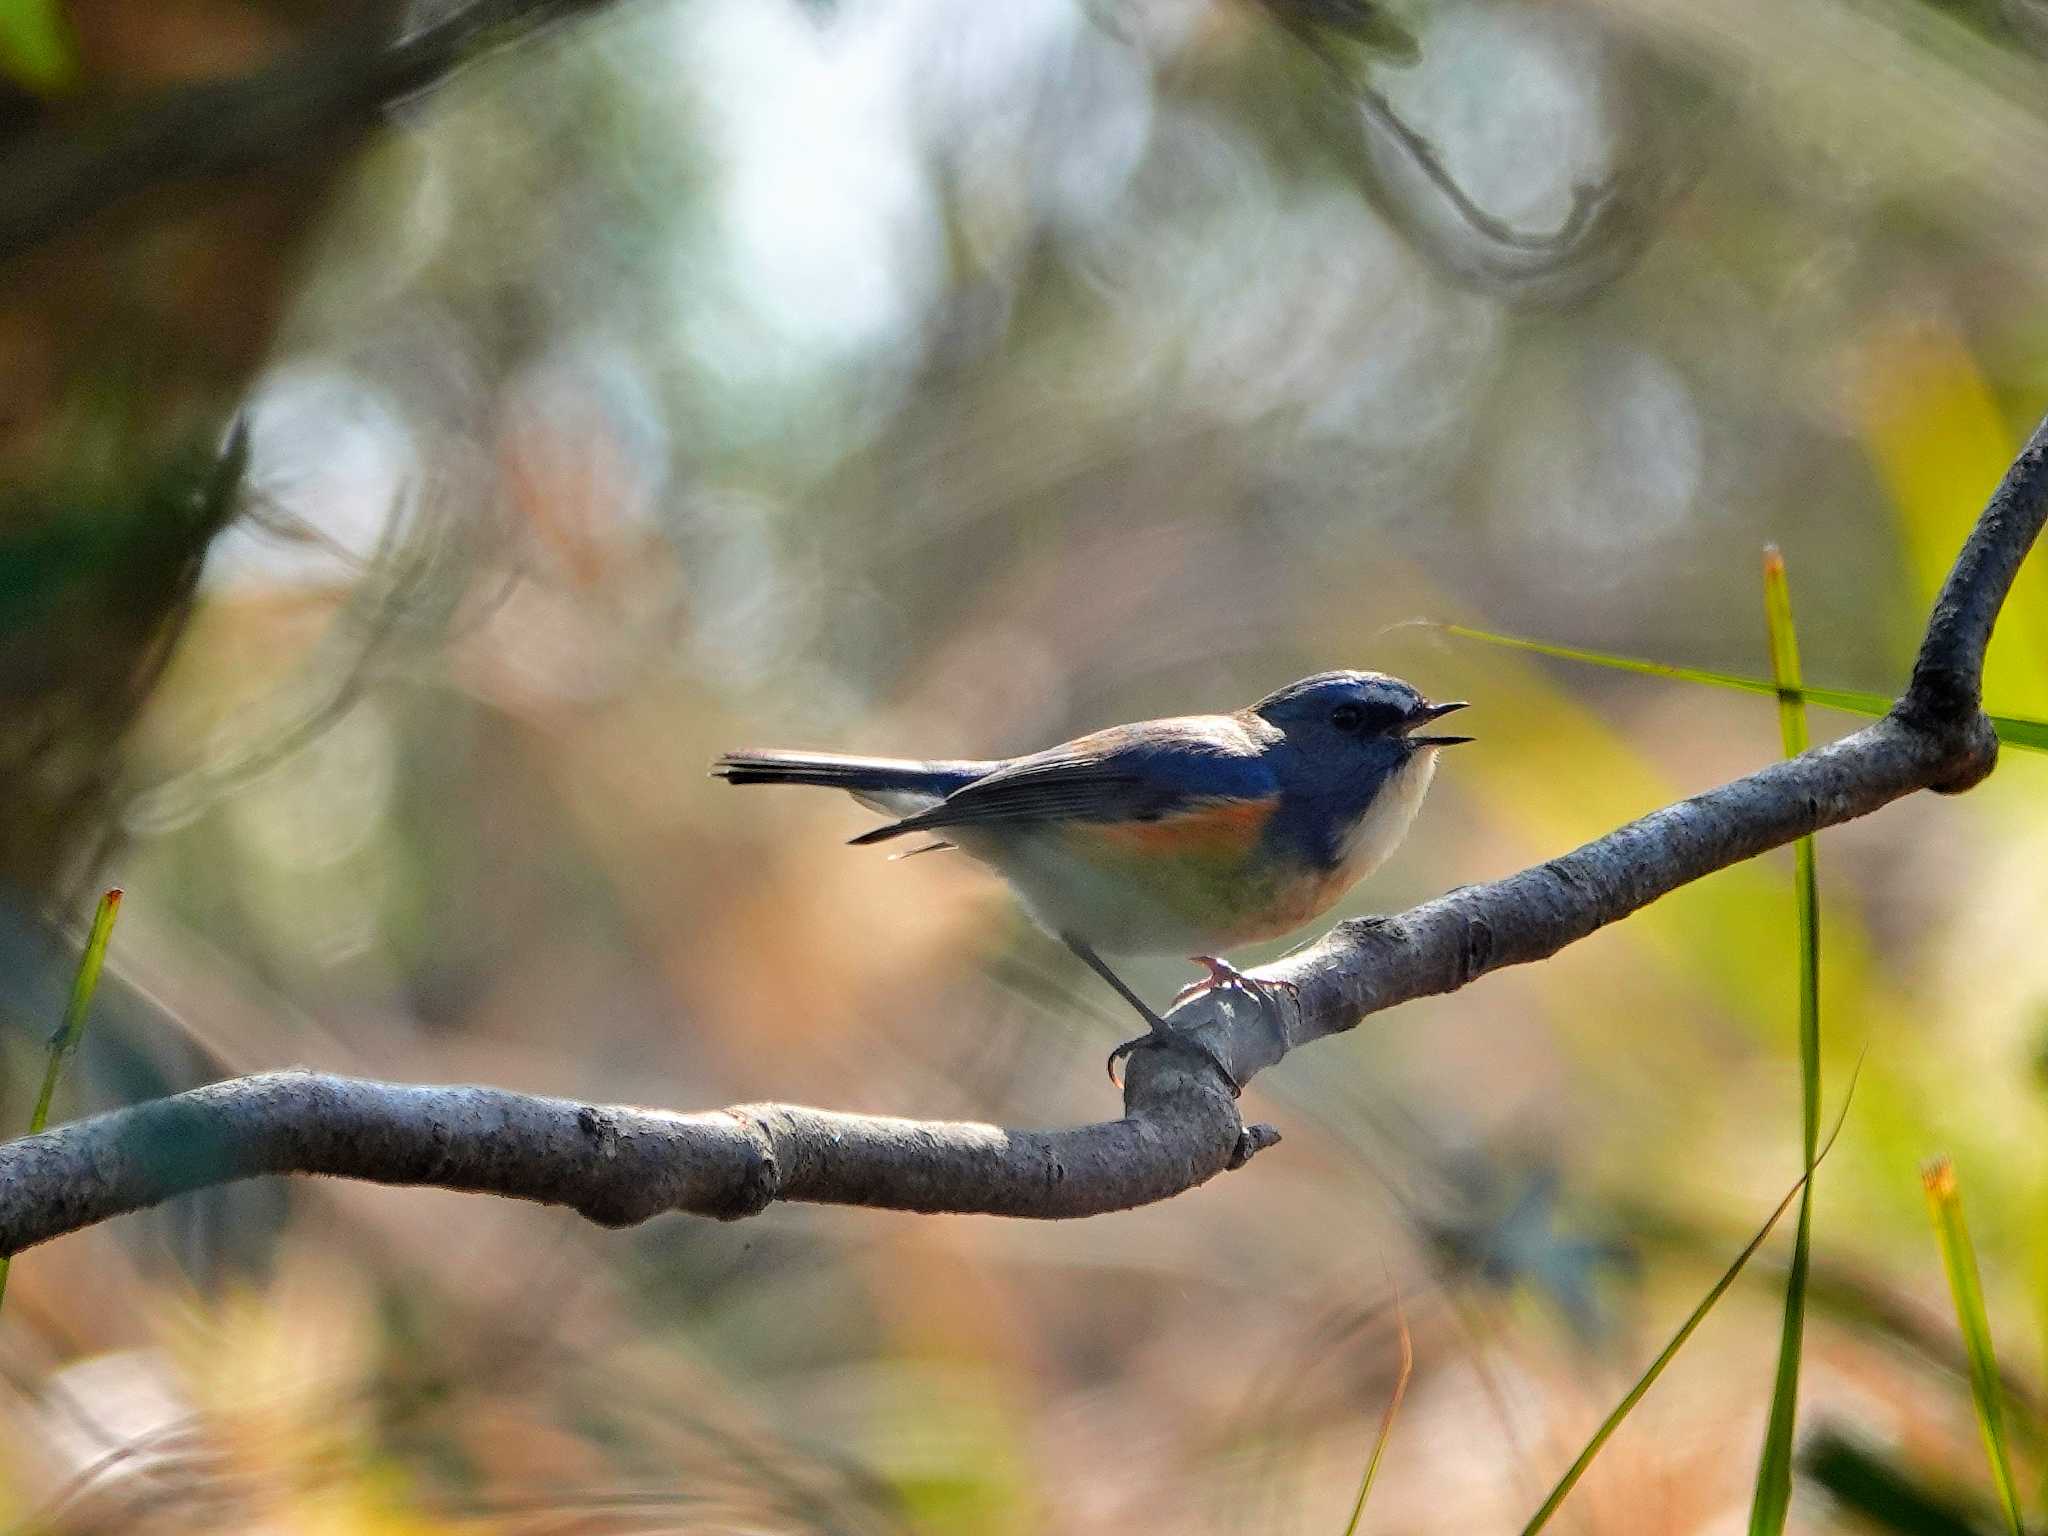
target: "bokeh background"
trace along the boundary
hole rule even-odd
[[[703,772],[718,750],[764,744],[965,757],[1024,751],[1121,718],[1237,706],[1308,670],[1370,665],[1476,705],[1408,846],[1342,910],[1386,910],[1535,861],[1779,753],[1771,701],[1536,661],[1409,622],[1443,620],[1736,672],[1767,671],[1758,553],[1783,546],[1811,680],[1893,692],[1960,536],[2048,396],[2048,12],[2030,0],[1445,0],[1392,11],[1417,48],[1347,36],[1341,6],[1206,0],[621,0],[474,55],[435,90],[76,227],[0,268],[9,776],[5,1115],[24,1118],[94,884],[127,888],[107,998],[61,1102],[71,1114],[281,1064],[691,1108],[777,1097],[873,1112],[1060,1125],[1115,1113],[1099,1061],[1131,1021],[971,863],[845,849],[867,813],[816,791],[732,791]],[[16,1265],[0,1335],[0,1516],[21,1532],[1340,1532],[1398,1364],[1397,1293],[1416,1365],[1363,1530],[1512,1531],[1799,1172],[1796,953],[1789,855],[1727,871],[1543,964],[1384,1015],[1259,1077],[1244,1105],[1287,1137],[1251,1168],[1155,1209],[1053,1226],[787,1207],[735,1226],[669,1218],[623,1234],[508,1201],[308,1182],[219,1191],[36,1249]],[[1819,1182],[1795,1530],[1993,1530],[1988,1479],[1917,1168],[1952,1153],[1981,1255],[2028,1500],[2038,1516],[2048,1295],[2048,762],[2013,751],[1981,791],[1902,804],[1821,840],[1824,1060],[1830,1109],[1861,1058],[1855,1106]],[[1629,1533],[1744,1530],[1779,1332],[1781,1233],[1597,1462],[1556,1528]],[[109,103],[397,35],[435,14],[234,0],[61,6],[41,78],[17,57],[0,130],[61,135]],[[1987,689],[1994,710],[2048,714],[2048,578],[2035,566],[2002,624]],[[202,467],[239,410],[249,457],[238,484]],[[1188,978],[1162,961],[1129,972],[1159,998]]]

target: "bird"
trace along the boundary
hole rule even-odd
[[[1268,988],[1220,958],[1224,949],[1282,937],[1317,918],[1384,862],[1409,830],[1433,778],[1440,749],[1474,739],[1422,729],[1468,703],[1432,702],[1407,681],[1373,671],[1335,670],[1303,677],[1234,712],[1166,718],[1112,726],[1025,756],[985,760],[914,760],[781,750],[738,751],[716,758],[711,774],[733,784],[791,784],[836,788],[893,819],[849,840],[860,847],[923,833],[934,839],[908,852],[960,849],[1004,877],[1028,915],[1075,954],[1145,1019],[1148,1031],[1110,1052],[1109,1074],[1135,1049],[1179,1044],[1166,1023],[1109,965],[1103,955],[1184,954],[1207,971],[1169,1006],[1214,989],[1237,989],[1272,1007]],[[1235,1093],[1239,1085],[1215,1054],[1198,1045]]]

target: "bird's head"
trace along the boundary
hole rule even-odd
[[[1427,733],[1428,724],[1466,705],[1461,701],[1433,703],[1404,681],[1377,672],[1343,671],[1318,674],[1282,688],[1253,705],[1247,714],[1280,733],[1281,770],[1294,817],[1318,862],[1345,866],[1356,879],[1371,871],[1401,838],[1420,805],[1433,776],[1437,749],[1473,739],[1463,736]]]
[[[1461,701],[1434,704],[1410,684],[1385,674],[1357,671],[1333,671],[1314,675],[1272,692],[1248,711],[1281,732],[1296,749],[1316,758],[1366,757],[1391,764],[1425,750],[1471,741],[1471,737],[1425,733],[1421,728],[1466,705]]]

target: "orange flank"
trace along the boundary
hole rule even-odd
[[[1265,843],[1278,799],[1218,799],[1152,821],[1115,823],[1072,820],[1058,827],[1064,848],[1077,859],[1061,876],[1106,912],[1148,934],[1174,933],[1195,952],[1276,937],[1305,922],[1338,896],[1348,882],[1306,867]],[[1163,947],[1156,939],[1132,948]]]
[[[1255,800],[1214,800],[1198,804],[1194,809],[1144,822],[1106,823],[1078,823],[1075,828],[1118,849],[1144,854],[1191,856],[1225,856],[1247,853],[1259,841],[1278,804],[1277,797]]]

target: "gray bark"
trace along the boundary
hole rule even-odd
[[[564,1204],[605,1225],[630,1224],[670,1210],[729,1219],[758,1213],[777,1199],[1054,1219],[1097,1214],[1168,1198],[1242,1163],[1278,1138],[1269,1126],[1243,1126],[1229,1089],[1196,1051],[1146,1050],[1132,1057],[1122,1119],[1058,1131],[1013,1131],[987,1125],[883,1119],[771,1103],[693,1114],[575,1103],[484,1088],[405,1085],[291,1072],[239,1078],[0,1145],[0,1253],[8,1253],[193,1189],[259,1175],[302,1173],[451,1188]],[[1253,974],[1292,985],[1266,1011],[1227,991],[1196,998],[1172,1015],[1176,1029],[1197,1037],[1243,1081],[1297,1049],[1408,999],[1455,990],[1500,967],[1539,960],[1691,881],[1924,788],[1956,793],[1981,781],[1995,766],[1998,742],[1980,707],[1983,658],[2000,607],[2048,512],[2048,421],[2036,430],[1975,526],[1935,606],[1908,691],[1887,717],[1852,735],[1649,814],[1573,851],[1498,881],[1459,889],[1395,916],[1343,922],[1312,947]]]

